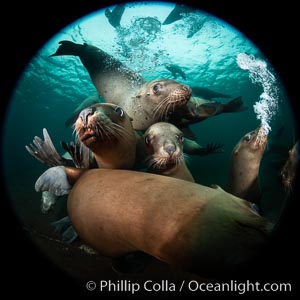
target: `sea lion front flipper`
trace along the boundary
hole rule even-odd
[[[48,213],[50,209],[54,206],[55,202],[56,202],[57,196],[47,191],[43,191],[45,192],[42,192],[41,205],[41,210],[43,214],[44,214]]]
[[[71,224],[67,229],[67,230],[63,232],[62,237],[62,242],[64,242],[66,244],[70,244],[74,242],[78,237],[78,235],[76,231],[75,230]]]
[[[248,109],[245,105],[244,107],[243,104],[242,97],[241,96],[232,100],[225,104],[223,104],[223,112],[239,112],[244,111]]]
[[[62,242],[66,243],[67,244],[71,244],[78,236],[77,232],[75,230],[71,224],[71,222],[68,216],[65,217],[57,221],[51,223],[51,225],[54,229],[54,231],[62,235]]]
[[[71,224],[70,218],[67,216],[62,218],[57,221],[55,221],[50,224],[53,228],[56,233],[62,234],[62,232],[66,230]]]
[[[219,143],[210,143],[208,144],[204,147],[198,144],[196,141],[185,138],[183,146],[184,147],[183,149],[185,153],[192,155],[197,155],[204,156],[210,154],[222,153],[225,151],[221,148],[223,148],[223,145]]]
[[[61,156],[56,150],[50,137],[46,129],[44,127],[43,132],[44,140],[43,140],[37,136],[34,138],[33,143],[28,146],[26,145],[25,147],[28,152],[34,157],[41,162],[46,164],[51,167],[56,166],[64,165],[68,165],[69,161]]]
[[[91,151],[82,143],[77,143],[71,142],[68,144],[63,141],[61,143],[62,148],[69,153],[76,168],[89,168],[90,166],[90,159]]]
[[[66,175],[65,168],[62,166],[58,166],[50,168],[41,175],[38,179],[35,184],[35,190],[38,192],[43,191],[47,191],[57,196],[60,196],[65,195],[69,193],[72,187],[69,182]]]

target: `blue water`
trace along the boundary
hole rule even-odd
[[[37,52],[17,84],[7,112],[3,135],[3,159],[6,184],[12,202],[22,222],[49,233],[49,222],[65,215],[65,199],[61,199],[57,206],[47,216],[40,213],[40,202],[41,194],[34,191],[34,184],[39,175],[46,170],[47,166],[42,164],[29,155],[24,146],[30,144],[35,135],[42,137],[42,129],[46,127],[58,150],[63,153],[59,144],[60,140],[69,141],[73,139],[72,128],[65,128],[64,123],[71,114],[74,108],[96,91],[87,72],[77,57],[48,57],[56,51],[59,40],[69,40],[79,43],[85,42],[96,46],[109,53],[137,72],[141,73],[148,81],[157,78],[173,78],[171,73],[163,65],[167,63],[177,64],[186,74],[186,81],[179,76],[177,80],[189,85],[203,87],[236,97],[241,95],[248,110],[240,113],[222,114],[191,126],[201,145],[213,142],[223,143],[225,153],[202,157],[189,156],[188,165],[197,182],[206,185],[214,183],[224,186],[227,180],[231,151],[241,137],[248,132],[253,130],[261,123],[256,117],[253,107],[264,91],[262,86],[252,81],[247,70],[241,69],[237,63],[237,54],[244,53],[264,61],[275,76],[278,93],[278,109],[270,121],[271,132],[269,133],[270,141],[281,128],[280,141],[276,140],[270,145],[278,143],[280,147],[269,147],[265,152],[281,149],[276,158],[278,160],[287,158],[287,151],[294,144],[296,136],[293,112],[279,77],[269,64],[267,59],[253,43],[242,34],[222,21],[209,14],[199,11],[187,14],[180,20],[168,25],[161,25],[173,8],[175,4],[143,3],[132,3],[127,5],[121,20],[121,28],[116,29],[108,21],[103,10],[99,11],[64,28]],[[261,179],[265,189],[278,180],[277,169],[269,173],[264,172]],[[200,24],[195,32],[191,35],[194,25]],[[230,99],[215,99],[224,102]],[[270,163],[266,160],[265,164],[270,168]]]

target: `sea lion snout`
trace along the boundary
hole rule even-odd
[[[183,98],[189,99],[192,95],[192,90],[189,86],[184,84],[180,84],[178,88],[175,91],[175,93],[179,93],[183,96],[185,97]]]
[[[175,144],[170,142],[166,142],[164,145],[164,150],[168,153],[170,157],[172,157],[176,150],[176,146]]]
[[[89,107],[81,111],[79,115],[79,118],[81,118],[83,122],[84,126],[87,126],[88,122],[88,117],[94,114],[94,113],[96,109],[96,108],[92,106],[93,107]]]

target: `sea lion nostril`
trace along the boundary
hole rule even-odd
[[[88,116],[92,115],[94,113],[95,109],[91,107],[90,107],[88,108],[87,108],[81,111],[79,115],[79,116],[82,120],[85,126],[86,125],[87,125],[88,120]]]
[[[169,144],[164,147],[166,152],[170,155],[172,155],[176,150],[176,146],[173,144]]]

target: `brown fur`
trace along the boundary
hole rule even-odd
[[[266,242],[271,227],[269,222],[256,214],[249,207],[247,202],[232,195],[219,188],[210,188],[182,180],[154,174],[122,170],[108,170],[96,169],[87,171],[75,184],[68,198],[68,213],[71,221],[76,231],[85,242],[102,254],[111,257],[118,257],[134,251],[143,251],[167,263],[199,274],[203,274],[210,271],[215,272],[235,270],[240,265],[248,262]]]
[[[145,152],[147,154],[148,158],[147,157],[150,172],[168,176],[189,181],[194,182],[194,178],[187,167],[185,162],[183,150],[183,134],[178,128],[173,125],[169,123],[162,122],[158,122],[149,127],[143,136]],[[168,153],[168,147],[174,147],[174,153]],[[146,138],[149,142],[149,144],[146,143]]]
[[[264,134],[259,138],[261,132],[259,128],[254,131],[247,133],[237,144],[232,152],[230,168],[230,172],[227,186],[226,191],[236,196],[242,198],[251,202],[257,202],[260,197],[260,191],[258,179],[259,169],[261,160],[266,146],[267,138]]]

